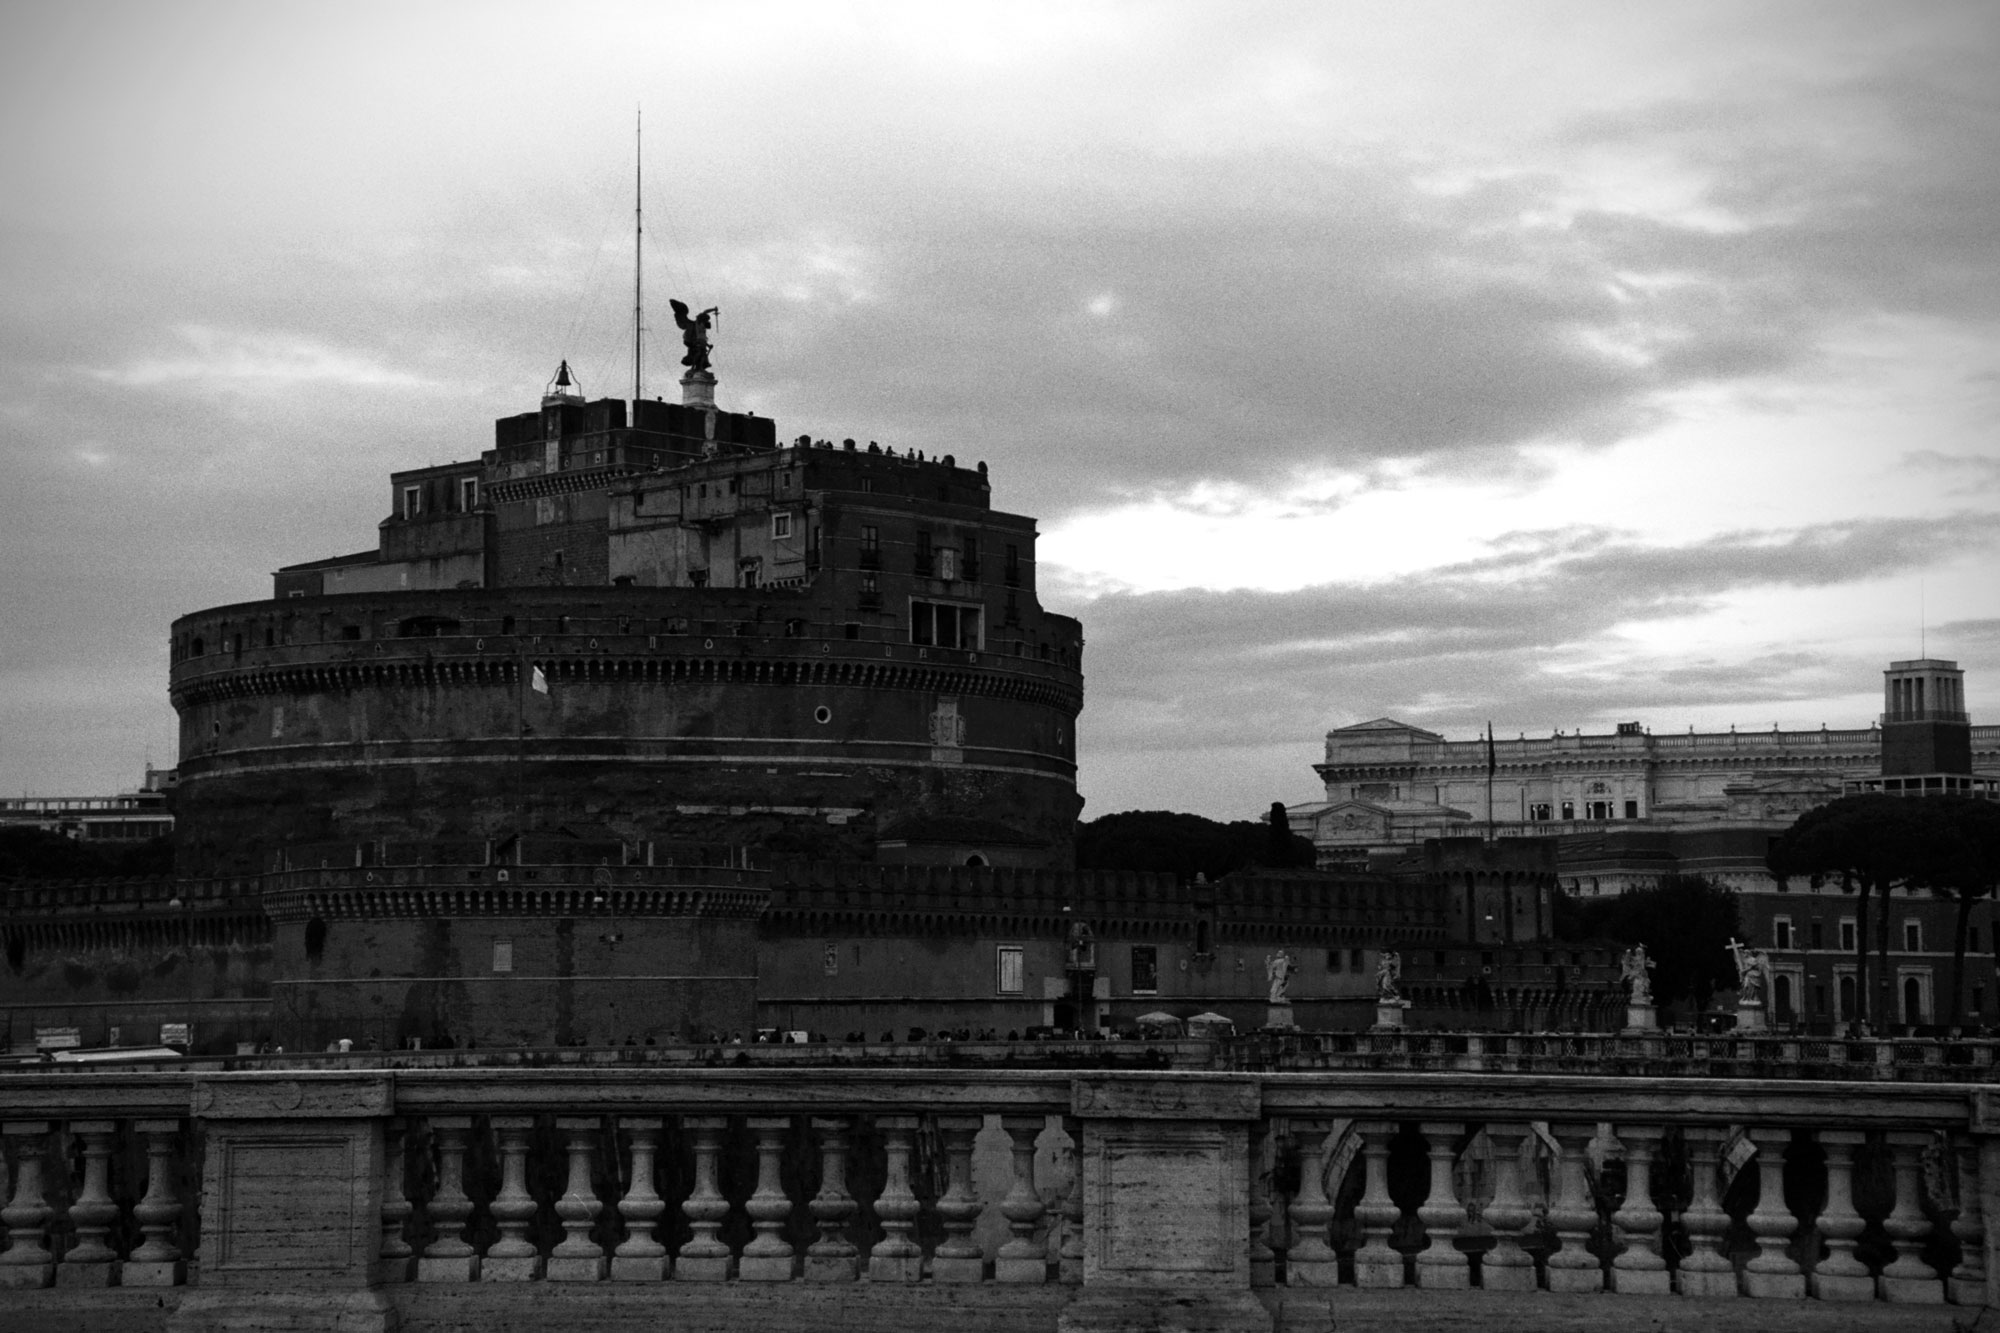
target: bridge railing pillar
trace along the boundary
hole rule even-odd
[[[1251,1124],[1262,1117],[1260,1082],[1250,1076],[1161,1073],[1081,1075],[1073,1084],[1072,1107],[1083,1128],[1080,1176],[1084,1205],[1083,1287],[1059,1319],[1062,1333],[1085,1333],[1137,1327],[1194,1327],[1221,1332],[1269,1333],[1273,1318],[1251,1290],[1249,1137]]]
[[[392,1329],[397,1317],[380,1285],[387,1274],[382,1256],[386,1124],[394,1110],[392,1074],[217,1074],[194,1079],[192,1113],[205,1124],[206,1142],[203,1172],[200,1286],[190,1289],[169,1322],[170,1331],[338,1326],[343,1330]]]

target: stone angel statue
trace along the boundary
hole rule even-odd
[[[1290,978],[1296,965],[1288,953],[1281,949],[1266,958],[1266,974],[1269,985],[1268,1002],[1273,1005],[1285,1003]]]
[[[1743,1004],[1759,1004],[1763,1002],[1769,975],[1769,961],[1766,953],[1738,941],[1732,937],[1728,944],[1738,975],[1739,1002]]]
[[[1640,943],[1625,951],[1620,957],[1621,979],[1629,984],[1628,1001],[1634,1005],[1646,1005],[1652,1003],[1649,974],[1655,967],[1654,961],[1649,958],[1644,944]]]
[[[1383,950],[1379,957],[1377,971],[1378,1000],[1387,1001],[1400,999],[1399,985],[1402,968],[1399,951]]]
[[[704,372],[710,369],[710,347],[709,336],[712,319],[718,312],[718,308],[711,307],[691,316],[687,304],[674,298],[669,303],[674,313],[677,325],[681,329],[685,350],[682,364],[692,372]]]

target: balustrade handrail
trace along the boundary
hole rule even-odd
[[[1864,1096],[1853,1096],[1854,1083],[1843,1080],[1712,1078],[1672,1076],[1641,1081],[1619,1076],[1569,1073],[1487,1074],[1468,1080],[1446,1071],[1343,1071],[1336,1077],[1316,1072],[1259,1074],[1265,1116],[1337,1115],[1405,1119],[1421,1116],[1472,1121],[1515,1120],[1663,1121],[1678,1124],[1791,1124],[1833,1128],[1963,1129],[1972,1114],[1973,1102],[1985,1090],[1967,1083],[1869,1083]]]

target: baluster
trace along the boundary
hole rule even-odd
[[[591,1177],[594,1135],[600,1124],[595,1117],[557,1117],[557,1129],[566,1135],[568,1174],[565,1192],[553,1206],[566,1234],[564,1239],[553,1248],[545,1263],[545,1275],[548,1281],[598,1281],[605,1277],[607,1263],[603,1250],[588,1234],[604,1205],[595,1195]]]
[[[1362,1229],[1364,1242],[1353,1258],[1358,1288],[1398,1288],[1404,1285],[1404,1257],[1389,1244],[1389,1237],[1400,1213],[1388,1191],[1387,1166],[1391,1140],[1398,1128],[1391,1122],[1360,1122],[1354,1128],[1362,1137],[1365,1172],[1364,1195],[1356,1205],[1355,1216]]]
[[[73,1121],[69,1128],[83,1143],[84,1171],[81,1188],[67,1210],[75,1232],[75,1241],[65,1254],[55,1276],[59,1287],[108,1287],[117,1280],[117,1252],[106,1242],[111,1228],[117,1222],[119,1210],[109,1191],[109,1168],[116,1122],[109,1120]]]
[[[662,1123],[658,1118],[621,1120],[630,1140],[630,1182],[617,1208],[627,1227],[627,1238],[615,1248],[609,1267],[613,1281],[660,1281],[666,1279],[668,1268],[666,1247],[655,1238],[655,1228],[666,1207],[654,1184],[654,1164]]]
[[[1299,1163],[1299,1185],[1288,1211],[1294,1229],[1287,1259],[1287,1286],[1333,1287],[1339,1283],[1338,1256],[1329,1244],[1330,1226],[1337,1209],[1326,1193],[1327,1139],[1333,1123],[1329,1118],[1291,1118],[1289,1128]],[[1341,1182],[1333,1181],[1337,1193]]]
[[[1275,1286],[1275,1254],[1269,1242],[1269,1223],[1275,1212],[1272,1201],[1268,1160],[1272,1135],[1270,1121],[1266,1119],[1252,1123],[1249,1140],[1250,1187],[1248,1211],[1251,1284],[1254,1288]]]
[[[1467,1223],[1467,1211],[1456,1195],[1454,1176],[1455,1142],[1461,1128],[1457,1122],[1424,1122],[1420,1127],[1425,1138],[1430,1167],[1429,1193],[1416,1214],[1427,1232],[1427,1245],[1415,1258],[1417,1286],[1434,1289],[1470,1289],[1470,1258],[1453,1243]]]
[[[384,1157],[383,1200],[380,1212],[381,1238],[378,1254],[384,1282],[401,1283],[409,1281],[412,1275],[414,1252],[404,1233],[405,1223],[414,1210],[404,1188],[407,1126],[403,1118],[391,1118],[384,1124]],[[132,1265],[128,1262],[125,1281],[131,1285],[130,1272]]]
[[[984,1276],[983,1249],[971,1234],[983,1208],[972,1186],[971,1166],[975,1140],[984,1122],[980,1115],[965,1116],[939,1116],[938,1124],[947,1162],[947,1187],[935,1205],[944,1233],[932,1257],[932,1278],[939,1283],[978,1283]]]
[[[786,1133],[792,1123],[789,1116],[752,1116],[746,1122],[755,1135],[758,1160],[757,1184],[745,1207],[756,1233],[741,1253],[738,1276],[741,1281],[790,1281],[794,1275],[794,1249],[780,1234],[792,1207],[783,1191],[780,1170]]]
[[[874,1210],[886,1234],[871,1250],[867,1274],[871,1281],[915,1282],[921,1278],[922,1251],[911,1235],[920,1206],[910,1187],[910,1166],[914,1135],[919,1123],[918,1116],[878,1116],[875,1123],[884,1136],[886,1164],[885,1181]]]
[[[1872,1301],[1876,1295],[1874,1278],[1853,1253],[1866,1224],[1853,1205],[1852,1182],[1855,1149],[1865,1141],[1865,1133],[1853,1130],[1825,1130],[1816,1135],[1826,1157],[1827,1196],[1816,1227],[1825,1240],[1830,1254],[1816,1264],[1807,1284],[1813,1297],[1823,1300]]]
[[[1531,1291],[1538,1287],[1533,1257],[1521,1246],[1522,1235],[1533,1217],[1523,1191],[1520,1170],[1521,1148],[1530,1131],[1520,1124],[1488,1124],[1484,1130],[1491,1149],[1494,1174],[1493,1198],[1482,1210],[1482,1219],[1494,1232],[1495,1244],[1482,1258],[1481,1273],[1482,1288],[1490,1290]]]
[[[693,1233],[674,1261],[673,1272],[675,1279],[689,1281],[724,1281],[732,1276],[733,1260],[727,1244],[719,1239],[719,1231],[730,1207],[717,1185],[717,1161],[728,1119],[721,1116],[693,1116],[682,1121],[692,1140],[695,1179],[691,1194],[681,1207]]]
[[[1652,1200],[1651,1178],[1652,1164],[1665,1131],[1659,1125],[1617,1125],[1613,1132],[1625,1145],[1625,1197],[1612,1219],[1625,1247],[1612,1261],[1612,1289],[1623,1294],[1668,1294],[1671,1289],[1670,1277],[1658,1241],[1665,1219]]]
[[[999,1209],[1008,1222],[1011,1237],[997,1249],[994,1278],[1000,1283],[1043,1284],[1047,1279],[1047,1244],[1036,1236],[1036,1228],[1045,1211],[1035,1184],[1036,1141],[1046,1122],[1043,1116],[1003,1115],[1000,1119],[1001,1128],[1009,1136],[1012,1161],[1012,1183]]]
[[[501,1186],[489,1209],[501,1235],[490,1244],[482,1262],[481,1279],[487,1281],[527,1282],[543,1277],[543,1258],[537,1246],[526,1235],[538,1208],[526,1185],[526,1164],[534,1116],[492,1116],[490,1123],[497,1137],[501,1160]]]
[[[1789,1130],[1755,1126],[1746,1132],[1758,1148],[1756,1159],[1759,1176],[1759,1202],[1746,1220],[1760,1251],[1745,1264],[1742,1292],[1751,1297],[1797,1299],[1806,1295],[1806,1281],[1798,1265],[1785,1250],[1796,1228],[1796,1221],[1784,1203],[1781,1152],[1790,1142]]]
[[[418,1261],[418,1282],[465,1282],[479,1280],[481,1259],[462,1234],[474,1208],[463,1188],[463,1163],[472,1121],[470,1116],[432,1117],[429,1123],[437,1160],[437,1187],[427,1206],[427,1214],[436,1234]]]
[[[144,1240],[128,1257],[120,1276],[122,1286],[174,1286],[185,1282],[185,1264],[173,1237],[183,1209],[176,1192],[172,1159],[179,1140],[180,1123],[176,1120],[144,1120],[135,1123],[134,1130],[145,1137],[148,1156],[148,1182],[145,1196],[134,1205],[133,1214]],[[405,1244],[405,1257],[411,1252]]]
[[[1059,1279],[1066,1285],[1079,1285],[1083,1279],[1084,1257],[1083,1225],[1084,1219],[1084,1133],[1081,1119],[1065,1116],[1062,1122],[1064,1130],[1071,1144],[1070,1161],[1071,1171],[1067,1189],[1060,1204],[1064,1230],[1059,1246]]]
[[[811,1128],[819,1135],[821,1147],[821,1187],[808,1206],[821,1234],[807,1249],[804,1274],[809,1281],[851,1282],[858,1276],[858,1250],[843,1230],[859,1207],[847,1187],[847,1169],[851,1143],[846,1118],[819,1118],[811,1120]]]
[[[1920,1131],[1889,1131],[1885,1137],[1893,1158],[1895,1199],[1894,1209],[1883,1221],[1884,1231],[1896,1250],[1896,1260],[1883,1268],[1879,1278],[1881,1299],[1898,1303],[1934,1303],[1944,1301],[1944,1290],[1936,1272],[1919,1257],[1930,1226],[1921,1208],[1921,1154],[1932,1136]]]
[[[1968,1134],[1956,1133],[1952,1139],[1958,1210],[1950,1228],[1961,1249],[1961,1258],[1947,1280],[1947,1295],[1954,1304],[1986,1305],[1985,1231],[1980,1193],[1980,1142]]]
[[[1559,1147],[1556,1176],[1548,1218],[1559,1239],[1560,1247],[1549,1255],[1546,1264],[1550,1292],[1583,1293],[1602,1291],[1604,1282],[1601,1261],[1585,1248],[1597,1219],[1587,1177],[1585,1153],[1595,1133],[1595,1125],[1572,1122],[1554,1122],[1549,1130]]]
[[[0,1287],[47,1287],[53,1281],[54,1259],[48,1245],[46,1226],[52,1211],[43,1194],[42,1171],[44,1144],[50,1125],[42,1120],[0,1123],[0,1135],[14,1142],[15,1174],[12,1199],[0,1212],[0,1220],[8,1227],[9,1247],[0,1257]]]
[[[1680,1261],[1674,1273],[1675,1292],[1687,1296],[1732,1297],[1740,1294],[1734,1266],[1722,1249],[1729,1217],[1719,1204],[1717,1162],[1725,1130],[1713,1127],[1691,1127],[1684,1130],[1691,1180],[1691,1203],[1681,1218],[1689,1237],[1691,1253]]]

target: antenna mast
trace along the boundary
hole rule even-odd
[[[643,393],[643,188],[642,107],[635,110],[635,264],[634,283],[633,414],[636,424],[637,408]]]

